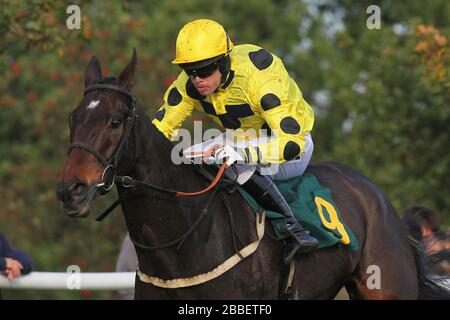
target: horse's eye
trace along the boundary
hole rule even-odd
[[[123,120],[122,118],[118,117],[119,118],[114,118],[112,122],[112,127],[113,129],[117,129],[121,124]]]

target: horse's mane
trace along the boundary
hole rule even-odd
[[[143,112],[143,109],[138,100],[137,102],[137,106],[139,114],[139,116],[144,118],[145,120],[146,127],[148,127],[152,132],[153,138],[154,136],[157,140],[158,144],[164,146],[170,153],[175,144],[175,143],[171,141],[159,130],[156,127],[151,121],[151,120],[145,112]]]
[[[153,124],[151,120],[145,112],[142,106],[139,101],[137,97],[136,105],[138,114],[142,119],[146,128],[150,131],[152,136],[158,147],[163,147],[170,155],[176,143],[170,140]],[[183,167],[184,170],[189,170],[196,175],[204,179],[203,175],[199,174],[197,165],[194,165],[189,162],[182,161],[187,164],[182,164],[178,165]],[[182,156],[181,151],[180,152],[180,156]]]

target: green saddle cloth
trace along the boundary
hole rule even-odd
[[[296,177],[286,181],[275,181],[276,185],[288,203],[298,221],[309,230],[312,235],[318,239],[319,243],[318,249],[335,245],[336,244],[345,246],[352,250],[358,250],[358,245],[357,240],[352,232],[345,224],[337,207],[332,199],[330,190],[320,185],[314,175],[307,173],[299,177]],[[277,238],[282,239],[286,238],[284,231],[286,220],[281,214],[271,211],[266,211],[266,217],[270,219],[273,225]],[[249,194],[239,187],[239,191],[255,212],[259,207],[256,201]]]

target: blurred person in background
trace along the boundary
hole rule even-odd
[[[450,276],[450,229],[442,230],[440,226],[440,217],[438,212],[426,207],[414,205],[406,209],[403,215],[403,219],[410,231],[413,238],[421,243],[424,249],[425,253],[432,265],[432,272],[439,275]]]
[[[2,234],[0,234],[0,272],[4,273],[7,278],[11,280],[31,272],[33,267],[32,259],[28,255],[21,251],[11,246],[10,244]]]
[[[127,233],[122,243],[121,249],[116,263],[116,267],[115,272],[136,272],[138,265],[138,261],[136,253],[134,246],[131,241],[128,233]],[[121,290],[117,291],[119,298],[123,300],[134,300],[134,290],[132,289],[130,290]]]
[[[0,233],[0,273],[4,274],[10,281],[16,278],[29,273],[32,271],[33,267],[32,259],[28,255],[21,251],[11,246],[3,234]],[[1,298],[1,291],[0,293],[0,300]]]

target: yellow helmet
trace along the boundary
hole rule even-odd
[[[188,64],[201,61],[206,61],[209,63],[215,62],[210,58],[219,58],[228,54],[231,50],[233,46],[222,25],[212,20],[206,19],[199,19],[188,23],[183,26],[178,35],[176,43],[176,58],[171,62],[174,64]]]

